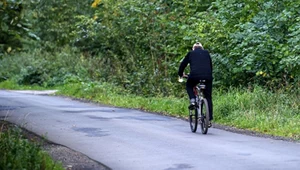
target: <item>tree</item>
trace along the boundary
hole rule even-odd
[[[25,24],[22,15],[22,9],[23,11],[22,1],[1,0],[0,3],[0,16],[1,14],[0,23],[0,55],[4,53],[10,53],[11,51],[19,48],[22,47],[21,38],[23,33],[27,31],[26,21]]]
[[[89,2],[78,0],[57,0],[53,1],[45,0],[41,0],[32,4],[28,7],[31,12],[31,19],[33,23],[36,34],[40,37],[43,42],[43,45],[51,44],[50,47],[52,44],[55,50],[56,46],[60,47],[65,45],[69,45],[73,43],[72,38],[72,33],[75,29],[76,23],[78,21],[78,17],[83,16],[87,16],[91,17],[90,15],[92,10]]]

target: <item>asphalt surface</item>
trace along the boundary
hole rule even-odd
[[[187,169],[196,170],[201,169],[212,170],[300,170],[300,144],[291,142],[251,136],[229,132],[213,128],[209,129],[208,135],[203,135],[199,132],[195,133],[190,132],[189,125],[186,121],[170,117],[128,109],[116,108],[78,101],[62,97],[40,95],[45,93],[22,91],[8,91],[0,90],[0,119],[4,119],[23,126],[27,129],[41,136],[46,136],[48,140],[63,145],[80,152],[95,160],[100,162],[115,170],[176,170]]]

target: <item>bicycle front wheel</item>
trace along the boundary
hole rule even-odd
[[[207,99],[204,98],[204,100],[203,98],[201,103],[200,110],[200,118],[199,122],[201,127],[201,130],[202,134],[207,134],[207,133],[209,126],[209,111]]]
[[[191,131],[195,133],[197,131],[198,119],[198,108],[194,108],[196,109],[189,109],[189,119]]]

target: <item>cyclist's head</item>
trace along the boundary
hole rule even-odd
[[[203,47],[201,43],[199,42],[195,43],[193,46],[193,50],[194,50],[198,48],[203,49]]]

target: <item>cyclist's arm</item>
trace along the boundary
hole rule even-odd
[[[209,53],[210,61],[211,71],[213,71],[213,69],[212,60],[210,55]]]
[[[189,62],[189,54],[191,53],[188,53],[185,57],[181,63],[179,69],[178,74],[181,78],[183,75],[184,69],[185,69]]]
[[[207,50],[210,62],[210,66],[212,72],[213,70],[213,68],[211,56],[209,52]]]

